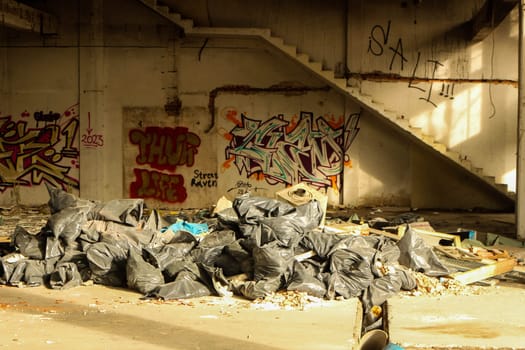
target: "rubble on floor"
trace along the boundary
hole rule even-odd
[[[91,282],[110,286],[127,287],[137,291],[149,300],[178,300],[210,295],[225,296],[237,295],[253,301],[254,306],[301,310],[323,300],[360,298],[364,311],[365,329],[381,327],[381,307],[390,296],[399,293],[408,296],[477,294],[480,287],[467,285],[514,270],[524,261],[505,248],[477,245],[469,233],[463,243],[460,235],[435,232],[422,216],[412,213],[403,213],[390,220],[381,218],[363,219],[354,214],[346,219],[330,217],[326,212],[326,201],[320,200],[319,194],[309,195],[307,185],[281,192],[278,199],[242,195],[232,202],[220,198],[216,210],[168,211],[146,210],[142,199],[122,199],[101,203],[78,198],[62,190],[50,187],[49,213],[38,228],[19,225],[11,228],[9,249],[3,248],[0,260],[0,283],[15,286],[31,286],[44,285],[56,289],[70,288]]]

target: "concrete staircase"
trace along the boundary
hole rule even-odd
[[[393,127],[400,131],[415,142],[421,144],[429,150],[435,152],[460,167],[507,199],[513,201],[515,200],[515,192],[509,192],[506,184],[496,183],[495,177],[485,174],[482,168],[477,167],[469,160],[467,156],[448,149],[445,145],[436,141],[432,136],[424,134],[421,129],[411,126],[408,120],[396,111],[385,109],[383,104],[378,101],[374,100],[372,96],[362,93],[357,85],[352,85],[352,81],[342,78],[337,78],[333,70],[324,69],[321,62],[312,61],[307,54],[298,52],[297,47],[285,43],[283,38],[273,36],[270,29],[260,28],[195,27],[193,20],[182,18],[181,14],[175,13],[167,6],[161,4],[154,0],[139,0],[143,4],[183,29],[186,36],[217,37],[250,37],[262,40],[279,52],[291,59],[315,75],[338,91],[357,103],[370,113],[381,118]]]

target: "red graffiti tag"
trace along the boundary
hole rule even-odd
[[[187,193],[184,184],[184,178],[180,175],[172,175],[144,169],[139,169],[135,168],[134,170],[136,181],[130,184],[130,194],[131,198],[150,198],[165,202],[175,203],[178,202],[184,202],[187,197]]]
[[[184,127],[168,128],[170,127],[148,127],[144,130],[140,129],[132,129],[129,134],[129,138],[132,143],[139,146],[139,154],[136,158],[136,162],[141,165],[147,164],[156,169],[174,171],[177,166],[183,165],[192,166],[194,163],[194,159],[201,141],[199,137]]]

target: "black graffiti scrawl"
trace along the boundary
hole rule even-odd
[[[302,182],[306,182],[318,188],[332,186],[335,178],[340,174],[349,149],[359,130],[358,125],[360,113],[356,113],[335,123],[320,116],[315,119],[313,113],[307,112],[300,112],[300,118],[294,126],[281,115],[274,117],[266,121],[251,119],[242,113],[240,123],[230,131],[230,142],[225,151],[226,159],[233,161],[240,174],[244,174],[249,177],[255,174],[262,175],[269,184],[285,183],[290,185]]]

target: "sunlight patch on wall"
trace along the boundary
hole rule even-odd
[[[516,170],[515,168],[505,173],[502,177],[502,182],[508,185],[508,191],[515,192],[516,192]]]
[[[519,11],[515,10],[511,11],[509,15],[509,17],[511,25],[509,25],[509,37],[512,38],[518,38],[519,32]]]
[[[448,127],[446,119],[446,113],[449,103],[447,102],[441,102],[434,111],[431,118],[432,133],[437,141],[446,136],[448,131]]]
[[[410,126],[415,127],[423,129],[423,131],[428,133],[429,121],[431,114],[431,112],[425,111],[415,116],[410,119]]]
[[[456,96],[452,104],[452,112],[449,143],[449,147],[454,147],[471,138],[479,134],[481,130],[481,86],[478,85],[465,90]]]
[[[477,43],[471,47],[470,68],[470,73],[475,73],[482,70],[483,64],[483,57],[482,42],[478,43]]]

